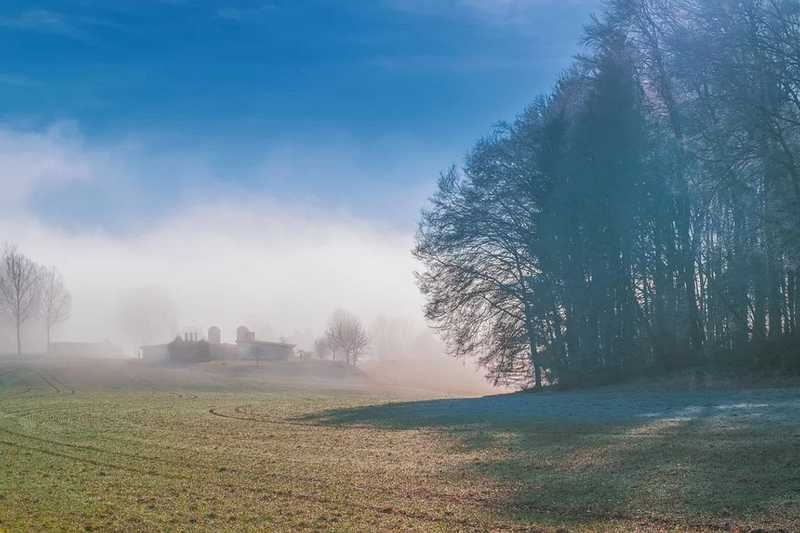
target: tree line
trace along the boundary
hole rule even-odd
[[[559,80],[552,92],[535,100],[513,123],[502,123],[474,146],[462,167],[444,171],[430,205],[423,212],[414,253],[424,266],[417,279],[426,300],[425,315],[440,332],[455,356],[477,356],[495,382],[537,387],[547,383],[582,384],[671,372],[695,366],[800,371],[798,328],[798,266],[800,262],[800,1],[786,0],[612,0],[585,29],[585,51]]]
[[[39,317],[43,323],[48,352],[51,342],[51,332],[56,325],[69,319],[71,308],[71,296],[65,286],[61,275],[56,268],[39,265],[19,251],[15,245],[5,244],[0,257],[0,311],[12,323],[16,339],[16,353],[21,356],[23,349],[23,326],[32,319]]]

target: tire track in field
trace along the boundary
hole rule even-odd
[[[73,449],[94,452],[114,456],[126,457],[141,460],[163,463],[184,468],[200,466],[210,466],[184,461],[173,461],[159,457],[137,454],[108,450],[94,446],[75,444],[18,432],[4,427],[0,427],[0,432],[8,434],[17,437],[33,440],[45,444],[66,447]],[[130,444],[130,441],[123,439],[107,437],[103,437],[105,440],[119,442],[125,444]],[[182,448],[164,447],[177,452],[185,452],[189,450]],[[236,472],[245,473],[247,472],[238,470]],[[235,469],[226,469],[232,471]]]
[[[271,494],[278,497],[355,508],[382,514],[391,514],[425,522],[450,524],[482,530],[470,520],[453,517],[442,517],[421,511],[408,511],[390,506],[373,505],[344,502],[318,495],[301,494],[287,489],[268,489],[227,482],[215,482],[215,484],[233,490]],[[106,450],[98,447],[63,442],[25,434],[0,427],[0,432],[47,445],[61,446],[75,450],[108,455],[112,457],[124,457],[136,460],[204,471],[207,475],[226,473],[251,476],[253,472],[234,468],[216,469],[211,465],[195,461],[183,462],[151,456]],[[461,504],[468,502],[489,507],[496,507],[499,503],[496,499],[443,493],[424,488],[418,488],[412,493],[376,485],[353,484],[352,489],[368,495],[377,493],[386,494],[405,499],[419,498],[447,503]],[[81,457],[3,440],[0,444],[102,467],[174,480],[198,481],[195,477],[178,474],[170,474],[123,464]],[[703,530],[725,531],[729,528],[716,524],[692,524],[659,517],[646,517],[614,513],[598,513],[583,511],[579,515],[597,519],[633,521],[651,525],[655,523],[670,527],[680,526]],[[323,490],[332,488],[333,484],[323,479],[264,471],[257,476],[312,484]],[[551,516],[560,512],[532,501],[517,501],[505,504],[510,507]],[[527,527],[510,524],[503,529],[517,531],[531,531]],[[293,425],[313,425],[308,423],[286,421]],[[172,450],[181,451],[178,447]]]
[[[423,435],[430,434],[455,434],[493,432],[513,429],[519,433],[521,428],[496,428],[483,426],[469,427],[464,425],[449,427],[390,427],[359,423],[310,421],[304,422],[297,418],[283,418],[266,415],[254,415],[246,410],[249,405],[233,407],[234,414],[227,414],[214,407],[208,410],[209,414],[222,418],[255,423],[292,426],[310,429],[350,430],[354,429],[390,432],[412,432]],[[531,434],[554,436],[577,437],[623,437],[627,439],[658,439],[663,438],[660,434],[640,433],[630,433],[630,430],[636,428],[640,424],[632,424],[617,431],[585,430],[545,430],[537,428],[532,428],[528,430]]]
[[[64,384],[64,383],[57,378],[42,371],[37,369],[23,368],[15,369],[9,372],[18,372],[22,370],[37,377],[37,380],[45,385],[45,390],[50,392],[50,394],[44,393],[36,395],[27,395],[35,390],[41,388],[29,383],[25,383],[25,389],[10,395],[0,397],[0,399],[7,400],[14,400],[22,398],[26,400],[38,398],[45,398],[52,397],[53,393],[57,395],[68,394],[74,394],[76,390]],[[5,414],[18,417],[61,409],[63,409],[63,406],[50,406],[50,408],[42,406],[37,406],[32,408],[10,411],[5,411]]]
[[[234,474],[248,475],[253,472],[225,466],[222,470],[212,464],[204,464],[197,461],[177,461],[154,456],[108,450],[94,446],[69,443],[26,434],[0,427],[0,432],[20,438],[28,439],[43,444],[108,455],[112,457],[120,457],[172,466],[184,469],[201,469],[208,473],[219,473],[228,472]],[[259,476],[263,476],[292,481],[300,481],[314,483],[323,485],[324,481],[318,478],[285,474],[274,472],[259,472]],[[186,451],[175,448],[172,449],[176,451]]]
[[[202,470],[210,474],[229,473],[239,475],[252,475],[253,471],[230,467],[225,467],[221,469],[211,464],[204,464],[197,461],[176,461],[154,456],[107,450],[94,446],[69,443],[26,434],[0,427],[0,432],[16,437],[30,440],[47,445],[64,447],[79,451],[83,451],[102,454],[114,457],[121,457],[154,463],[158,463],[183,469]],[[454,503],[462,503],[466,501],[481,505],[490,505],[497,502],[491,499],[478,496],[454,495],[423,488],[417,489],[416,493],[412,494],[378,485],[362,484],[351,484],[352,488],[366,494],[380,492],[402,498],[432,498],[441,502]],[[315,485],[322,489],[329,489],[334,487],[329,481],[316,477],[280,473],[272,471],[257,472],[259,478],[267,477],[287,481],[298,481]],[[176,451],[186,451],[181,449],[172,448]]]
[[[6,413],[4,414],[19,418],[31,415],[50,415],[48,414],[63,412],[70,409],[68,406],[60,405],[42,405],[33,407],[23,404],[23,408],[4,412]],[[50,394],[42,394],[26,396],[24,398],[20,398],[19,401],[25,401],[37,399],[50,399],[54,397]],[[38,389],[28,388],[29,391],[38,390],[42,389]]]
[[[0,396],[0,399],[7,400],[17,399],[23,396],[27,397],[24,399],[32,399],[38,397],[42,397],[47,395],[37,395],[25,396],[37,389],[41,389],[27,379],[23,377],[23,381],[19,381],[14,383],[11,388],[13,392],[10,394]],[[13,374],[27,373],[29,377],[32,374],[38,377],[37,382],[44,382],[44,380],[31,368],[20,367],[8,370],[1,374],[0,377]],[[22,386],[26,387],[21,391],[13,389]],[[50,385],[45,382],[47,389],[51,389]],[[13,412],[6,412],[6,414],[13,414]]]
[[[140,377],[133,376],[130,372],[126,372],[126,377],[135,385],[140,385],[150,389],[152,393],[160,393],[174,396],[181,399],[194,400],[199,398],[198,394],[190,393],[183,393],[167,390],[155,384],[151,381]]]
[[[55,451],[13,442],[0,439],[0,444],[19,449],[36,452],[55,457],[63,458],[77,462],[119,470],[146,475],[150,475],[170,479],[192,481],[193,479],[188,476],[174,475],[167,474],[153,470],[144,470],[129,466],[115,463],[111,463],[88,458],[80,457]]]
[[[251,414],[244,411],[244,406],[234,407],[235,415],[223,413],[216,408],[211,408],[207,411],[212,415],[223,418],[249,422],[280,425],[285,425],[310,429],[319,428],[337,430],[359,429],[372,430],[401,431],[413,431],[422,433],[429,432],[440,432],[445,430],[425,429],[417,429],[413,428],[403,429],[381,428],[374,426],[362,424],[340,425],[331,425],[318,422],[302,422],[297,420],[261,415],[256,417]],[[467,431],[477,431],[474,429],[467,429]]]
[[[44,381],[48,386],[58,394],[62,394],[62,390],[49,379],[45,375],[43,372],[36,370],[32,371],[41,378],[40,379]]]
[[[270,489],[226,482],[219,482],[215,485],[235,491],[244,491],[257,494],[269,494],[275,497],[292,500],[340,507],[345,509],[354,508],[379,514],[390,514],[425,522],[456,525],[478,531],[483,529],[475,526],[473,520],[450,517],[443,517],[423,512],[408,511],[388,506],[373,505],[341,501],[318,495],[298,493],[287,489]],[[168,474],[150,469],[146,470],[124,465],[91,459],[17,443],[0,439],[0,444],[10,447],[30,452],[34,452],[85,464],[176,481],[197,482],[198,480],[191,476],[176,474]]]
[[[75,390],[72,388],[67,386],[60,380],[54,376],[47,374],[41,370],[29,368],[21,368],[17,369],[11,370],[1,375],[2,376],[24,370],[36,376],[51,390],[57,394],[64,394],[66,389],[69,394],[74,394]]]
[[[20,398],[33,391],[33,387],[27,385],[24,390],[15,392],[11,394],[0,397],[0,400],[15,400]],[[14,415],[14,412],[7,412],[4,414]],[[32,398],[30,395],[25,398]]]
[[[404,431],[413,432],[424,434],[429,433],[448,433],[475,432],[486,431],[479,428],[450,428],[446,429],[426,428],[390,428],[364,424],[328,424],[320,422],[302,422],[298,420],[275,417],[264,415],[254,416],[244,410],[244,406],[234,407],[235,414],[228,414],[221,412],[216,408],[211,408],[207,411],[212,415],[222,418],[257,423],[302,427],[308,429],[350,430],[355,429],[381,431],[385,431],[389,432],[396,431],[400,432]]]
[[[219,466],[195,461],[176,461],[154,456],[113,451],[92,446],[67,443],[26,434],[0,427],[0,432],[21,438],[29,439],[43,444],[66,447],[77,450],[103,454],[113,457],[123,457],[141,461],[157,463],[184,469],[202,470],[210,474],[226,472],[232,474],[248,476],[253,474],[252,470],[244,470],[233,467],[225,467],[221,471]],[[353,489],[365,494],[373,494],[377,493],[390,494],[396,497],[406,499],[422,498],[428,501],[432,499],[443,503],[458,504],[468,501],[475,504],[489,507],[497,503],[495,499],[471,495],[456,495],[424,488],[417,488],[413,493],[375,484],[361,484],[349,484]],[[335,488],[334,484],[323,478],[293,474],[287,474],[271,471],[260,471],[257,476],[293,482],[300,482],[313,485],[322,490]],[[177,452],[186,452],[185,448],[165,447]],[[124,443],[129,443],[123,439],[108,439]]]
[[[377,425],[344,422],[336,423],[330,423],[315,421],[303,422],[297,419],[274,417],[267,415],[253,415],[245,410],[246,406],[238,406],[233,409],[235,414],[227,414],[213,407],[207,411],[212,415],[223,418],[256,423],[293,426],[309,429],[324,429],[345,431],[354,429],[390,432],[411,432],[419,434],[454,434],[489,432],[496,431],[496,428],[484,427],[468,427],[460,426],[443,428],[429,427],[384,427]],[[651,435],[629,435],[623,431],[617,432],[605,432],[587,431],[583,432],[567,431],[548,431],[534,430],[539,434],[574,436],[609,436],[652,437]]]
[[[343,501],[319,495],[299,493],[291,490],[272,489],[219,481],[216,485],[227,489],[244,491],[256,494],[268,494],[280,498],[350,509],[354,508],[378,514],[389,514],[424,522],[449,525],[455,525],[474,531],[486,531],[486,526],[476,524],[473,520],[448,516],[443,517],[422,511],[409,511],[386,505],[377,505]],[[43,454],[85,464],[177,481],[194,482],[199,481],[191,476],[176,474],[168,474],[150,469],[146,470],[125,465],[100,461],[7,441],[0,439],[0,444],[14,448]],[[619,513],[597,513],[583,510],[579,516],[594,519],[627,521],[647,525],[658,524],[672,528],[681,526],[700,531],[728,531],[729,527],[718,524],[704,523],[687,523],[660,517],[644,517]],[[512,524],[494,521],[492,530],[529,532],[546,530],[518,524]],[[516,508],[525,507],[527,510],[550,516],[557,514],[533,502],[511,502],[510,506]],[[454,498],[458,502],[462,498]]]
[[[64,383],[60,378],[52,374],[53,373],[48,373],[48,377],[57,384],[59,385],[62,390],[68,390],[68,394],[75,394],[77,390],[73,387]]]

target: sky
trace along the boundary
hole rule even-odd
[[[87,311],[120,286],[112,274],[122,271],[129,286],[157,281],[179,296],[201,286],[184,310],[197,324],[211,319],[197,316],[197,294],[212,299],[224,293],[234,306],[265,308],[264,301],[242,304],[254,286],[266,301],[305,300],[321,313],[338,304],[357,309],[419,315],[421,303],[413,283],[414,264],[409,252],[419,214],[442,169],[461,161],[472,144],[499,120],[511,120],[528,103],[551,88],[578,50],[582,29],[601,0],[294,0],[290,1],[116,0],[4,1],[0,7],[0,177],[0,241],[14,242],[37,260],[60,265],[75,292],[93,297],[76,298],[75,323],[83,336],[94,322]],[[280,323],[286,313],[273,310],[269,321]],[[248,283],[218,282],[221,277],[244,280]],[[288,314],[303,316],[303,304]]]

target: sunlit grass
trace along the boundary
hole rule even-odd
[[[19,531],[50,529],[87,530],[361,530],[558,530],[673,530],[739,528],[800,529],[800,429],[796,415],[800,394],[792,391],[705,395],[605,393],[566,393],[455,400],[396,402],[377,392],[264,386],[235,391],[230,384],[179,386],[156,383],[156,387],[129,386],[119,391],[73,384],[53,370],[41,370],[53,386],[22,371],[0,379],[0,529]]]

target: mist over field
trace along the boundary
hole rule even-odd
[[[301,0],[4,0],[0,10],[0,531],[141,531],[698,532],[800,531],[800,0]]]
[[[95,147],[72,125],[58,124],[44,130],[0,128],[0,179],[13,184],[0,216],[0,235],[12,236],[22,251],[42,265],[57,265],[72,296],[72,311],[68,321],[55,327],[53,341],[90,342],[110,341],[124,348],[126,356],[135,357],[141,344],[162,344],[188,331],[204,334],[211,325],[221,327],[225,341],[233,342],[237,326],[246,325],[264,340],[284,339],[309,352],[325,329],[331,313],[342,307],[357,315],[367,327],[400,327],[382,336],[393,339],[372,347],[375,357],[403,361],[417,368],[430,363],[432,373],[477,390],[491,390],[474,365],[450,360],[421,315],[422,301],[412,273],[419,267],[411,254],[414,232],[395,224],[378,222],[343,205],[323,206],[310,199],[281,199],[264,191],[210,184],[188,185],[182,190],[163,187],[172,204],[160,214],[153,214],[147,202],[135,198],[144,192],[136,178],[158,170],[132,158],[131,151],[121,147]],[[97,202],[101,218],[119,211],[120,218],[109,227],[93,224],[56,224],[70,217],[70,213],[50,212],[40,215],[39,202],[59,194],[72,194],[74,188],[84,193],[83,203]],[[155,301],[168,308],[160,327],[141,333],[125,307],[136,298]],[[29,352],[46,352],[42,326],[36,318],[23,326]],[[11,353],[14,347],[13,329],[3,322],[0,350]],[[307,172],[307,166],[281,166],[273,161],[265,168],[273,174]],[[158,185],[147,194],[158,194]]]
[[[218,200],[212,205],[199,205],[177,213],[138,236],[121,236],[91,232],[57,232],[34,220],[4,222],[4,229],[30,243],[24,250],[42,262],[58,264],[75,294],[74,313],[68,326],[74,336],[116,335],[116,326],[108,322],[121,298],[128,292],[144,287],[156,287],[175,302],[181,328],[218,325],[230,333],[239,323],[250,323],[254,329],[268,325],[273,335],[288,336],[303,328],[320,329],[339,302],[346,302],[355,311],[375,317],[384,313],[412,319],[418,327],[420,302],[413,283],[413,261],[408,252],[411,237],[390,231],[377,231],[356,220],[330,220],[298,210],[291,211],[269,200],[241,202]]]

